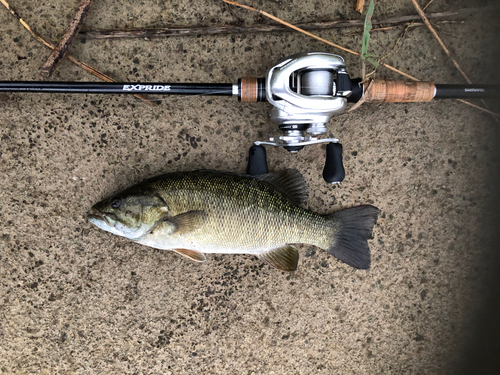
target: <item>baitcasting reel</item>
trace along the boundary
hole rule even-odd
[[[342,113],[346,109],[349,98],[353,97],[353,101],[357,101],[362,93],[361,88],[356,83],[361,80],[351,80],[346,70],[344,59],[337,55],[313,52],[294,55],[283,60],[269,70],[263,87],[263,80],[255,80],[257,94],[265,90],[266,100],[274,106],[271,112],[271,120],[277,123],[283,135],[276,138],[271,138],[267,141],[256,141],[250,150],[248,169],[248,173],[253,174],[267,173],[267,168],[264,145],[282,147],[292,153],[296,153],[305,146],[323,143],[328,143],[326,159],[323,176],[326,181],[335,184],[339,183],[344,179],[345,174],[342,162],[342,146],[336,138],[317,139],[317,137],[327,132],[326,125],[332,116]],[[245,85],[251,84],[251,79],[242,79],[239,84],[243,93]],[[251,95],[241,94],[241,101],[255,101]]]

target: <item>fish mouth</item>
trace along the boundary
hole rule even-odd
[[[98,211],[94,210],[92,212],[87,215],[87,218],[90,222],[95,224],[104,222],[106,225],[111,227],[115,226],[116,222],[116,220],[110,220],[113,219],[109,216],[114,216],[113,214],[107,213],[102,213]]]
[[[92,213],[91,213],[87,215],[87,220],[91,221],[89,222],[98,221],[107,221],[106,217],[100,214]]]

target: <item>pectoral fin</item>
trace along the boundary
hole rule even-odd
[[[166,220],[174,225],[175,229],[174,228],[173,234],[183,234],[188,233],[197,229],[205,222],[207,215],[205,211],[197,210],[199,211],[191,211],[180,214],[170,218]]]
[[[177,253],[187,257],[194,261],[199,262],[205,262],[206,258],[204,254],[195,250],[181,249],[173,249],[173,251]]]
[[[288,245],[272,250],[259,256],[260,259],[264,260],[274,267],[281,270],[286,271],[292,271],[296,270],[298,262],[299,256],[298,250],[294,246]]]

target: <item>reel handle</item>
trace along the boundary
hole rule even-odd
[[[326,148],[326,157],[325,164],[323,172],[323,177],[326,182],[334,184],[337,184],[343,181],[345,174],[342,157],[342,145],[339,143],[330,142]]]
[[[326,157],[323,175],[324,180],[328,183],[337,184],[343,181],[345,174],[342,157],[342,144],[335,142],[331,142],[327,145],[326,152]],[[251,175],[256,175],[268,173],[268,168],[265,148],[261,145],[254,145],[250,148],[247,169],[247,173]]]

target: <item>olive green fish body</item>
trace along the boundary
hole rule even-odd
[[[295,269],[298,258],[297,250],[289,244],[303,243],[314,245],[328,251],[345,262],[359,268],[367,268],[369,264],[369,251],[366,243],[376,219],[377,209],[371,206],[362,206],[350,210],[358,209],[358,214],[351,210],[352,215],[321,215],[300,207],[307,195],[304,182],[299,172],[288,170],[280,173],[253,176],[207,171],[172,173],[154,178],[132,187],[94,206],[90,220],[103,229],[129,238],[138,243],[160,249],[173,250],[196,260],[205,260],[204,253],[253,254],[261,257],[280,269],[291,270]],[[353,250],[350,256],[345,257],[345,241],[355,233],[353,240],[359,251]],[[126,233],[119,234],[117,227],[125,228]],[[357,261],[356,253],[361,256],[362,260]],[[357,231],[357,225],[361,228],[361,232]]]
[[[257,254],[291,243],[307,243],[327,248],[329,242],[327,234],[332,229],[332,225],[325,217],[306,210],[296,205],[266,182],[244,176],[229,174],[216,174],[212,172],[202,172],[195,174],[181,173],[158,178],[150,183],[150,188],[161,195],[169,209],[171,215],[175,216],[185,212],[200,211],[206,214],[203,224],[188,233],[172,233],[173,229],[167,220],[136,242],[161,249],[187,248],[206,253],[238,253]]]

